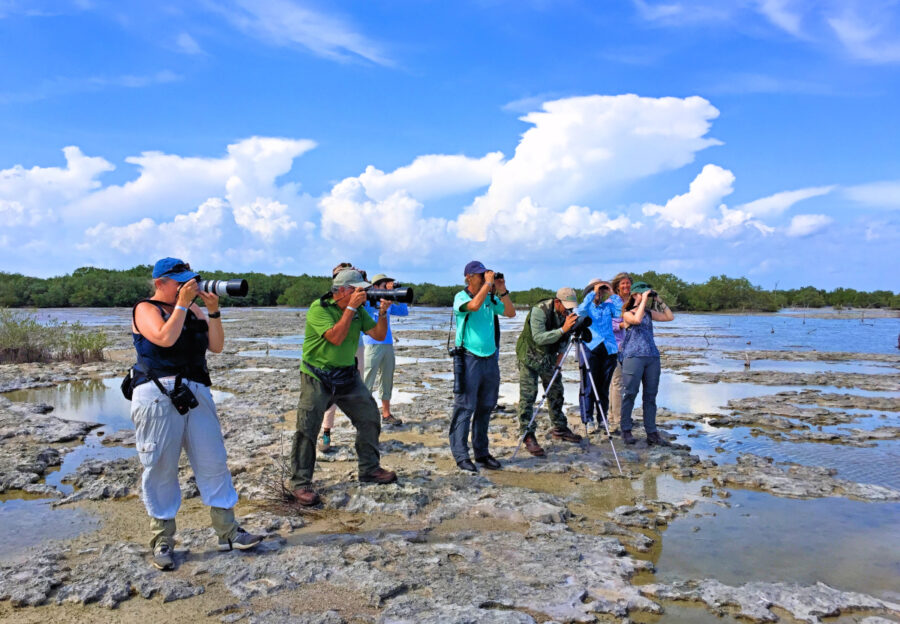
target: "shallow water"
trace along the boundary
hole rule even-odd
[[[745,367],[743,360],[728,358],[704,356],[701,361],[684,370],[702,372],[738,372],[746,370],[753,371],[768,371],[798,373],[853,373],[877,375],[900,375],[900,369],[885,363],[871,363],[859,361],[801,361],[779,360],[752,360],[749,368]]]
[[[791,582],[809,586],[821,581],[835,588],[895,599],[900,589],[900,563],[895,546],[900,542],[900,503],[867,503],[838,498],[807,500],[792,500],[752,491],[732,490],[728,509],[712,504],[699,504],[687,515],[675,519],[662,534],[662,549],[654,558],[657,569],[656,580],[664,582],[688,578],[714,578],[726,584],[737,585],[761,579],[774,582]]]
[[[69,507],[52,508],[50,499],[16,499],[4,500],[0,499],[0,521],[5,539],[0,540],[0,561],[6,562],[25,552],[29,548],[53,540],[71,539],[84,532],[95,529],[100,525],[100,519],[80,509]]]

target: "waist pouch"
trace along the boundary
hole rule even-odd
[[[333,395],[347,393],[355,386],[358,370],[356,366],[341,367],[330,370],[325,370],[317,368],[306,362],[306,366],[311,370],[329,393]]]

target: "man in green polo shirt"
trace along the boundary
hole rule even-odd
[[[381,419],[376,403],[360,377],[355,361],[361,331],[377,340],[384,340],[387,332],[387,311],[390,301],[381,300],[379,322],[375,322],[362,306],[366,300],[366,290],[370,285],[357,270],[349,269],[338,272],[334,279],[331,292],[313,302],[307,314],[301,371],[301,380],[296,427],[291,452],[292,475],[290,485],[295,497],[300,504],[310,506],[320,503],[320,498],[311,486],[316,456],[315,444],[326,408],[335,403],[348,417],[357,430],[355,446],[359,468],[359,481],[383,484],[396,482],[396,473],[380,467],[379,440]]]
[[[491,412],[497,403],[500,379],[495,329],[499,329],[496,316],[515,317],[515,309],[502,276],[495,280],[494,271],[488,271],[480,261],[472,261],[463,269],[467,288],[458,293],[453,301],[457,327],[456,346],[458,351],[454,363],[454,405],[449,434],[451,451],[460,470],[476,473],[478,469],[469,456],[468,440],[470,427],[475,462],[488,469],[498,469],[502,466],[489,452],[488,426]]]

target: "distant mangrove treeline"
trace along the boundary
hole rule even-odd
[[[802,307],[817,308],[826,306],[900,309],[900,295],[886,290],[866,292],[843,288],[828,291],[810,286],[797,289],[767,291],[752,284],[747,278],[713,277],[703,283],[688,283],[672,274],[649,271],[632,277],[650,283],[674,309],[685,311],[775,311],[784,307]],[[125,270],[111,270],[83,266],[67,275],[43,279],[14,273],[0,272],[0,307],[129,307],[151,292],[151,266],[144,265]],[[223,306],[283,306],[304,307],[329,289],[331,280],[323,276],[247,273],[240,275],[250,282],[250,292],[246,298],[223,298]],[[442,286],[429,283],[415,284],[404,283],[415,288],[415,304],[429,306],[449,306],[461,285]],[[517,305],[530,305],[553,295],[554,291],[544,288],[534,288],[524,291],[513,291],[510,296]],[[202,271],[205,279],[225,279],[235,275],[218,271]]]

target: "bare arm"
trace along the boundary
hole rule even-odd
[[[208,328],[209,350],[215,353],[221,353],[224,347],[224,329],[220,316],[219,318],[207,319]],[[209,314],[216,313],[219,309],[218,296],[214,293],[197,292],[203,301]],[[200,308],[195,304],[192,309],[198,318],[203,318],[200,312]]]
[[[660,310],[651,310],[651,318],[655,321],[665,322],[674,320],[674,315],[671,309],[663,301],[659,300],[659,304]]]
[[[351,323],[356,313],[356,309],[365,303],[366,297],[365,289],[357,288],[350,298],[348,305],[344,310],[341,317],[335,325],[323,333],[323,337],[332,344],[339,345],[343,343],[348,335]]]
[[[379,309],[379,318],[375,327],[365,333],[376,341],[381,341],[385,339],[387,335],[388,325],[388,310],[391,305],[390,301],[383,299],[382,298]]]
[[[186,310],[179,308],[188,308],[197,294],[197,283],[193,279],[184,285],[179,291],[175,306],[168,320],[164,320],[155,305],[147,302],[140,303],[135,310],[134,321],[134,329],[154,344],[161,347],[171,347],[178,339],[182,331],[187,314]]]
[[[515,308],[505,283],[505,279],[501,279],[496,281],[497,291],[506,293],[501,299],[504,305],[503,317],[514,318],[516,314]]]
[[[645,293],[640,296],[640,301],[636,309],[632,311],[623,311],[623,320],[630,325],[636,325],[640,324],[644,316],[646,306],[648,298]]]
[[[475,312],[479,310],[483,304],[493,284],[493,272],[489,271],[485,273],[485,281],[481,288],[467,304],[466,307],[469,312]]]

